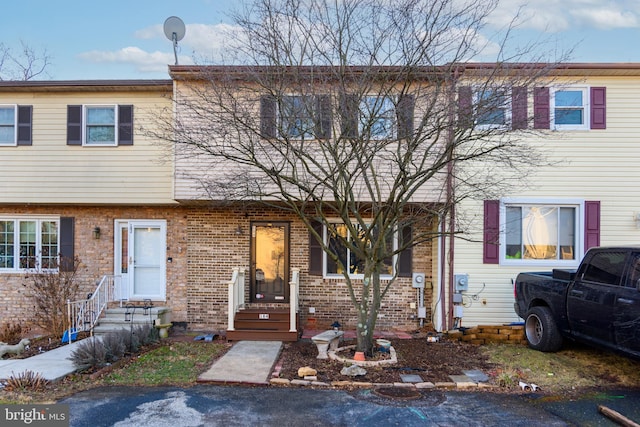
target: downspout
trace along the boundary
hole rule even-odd
[[[448,154],[446,188],[446,202],[449,209],[448,221],[444,221],[443,226],[444,231],[448,232],[448,240],[449,246],[447,251],[443,251],[442,265],[446,263],[444,257],[446,257],[447,272],[446,276],[447,286],[447,294],[443,293],[442,297],[446,296],[446,317],[442,316],[447,330],[453,326],[453,301],[452,297],[454,289],[454,282],[455,238],[454,234],[456,213],[455,210],[454,185],[453,181],[454,161],[455,128],[456,124],[456,112],[455,105],[457,81],[460,75],[459,67],[455,67],[449,91],[449,121],[450,125],[448,135]],[[440,290],[444,290],[445,286],[444,281],[444,275]],[[444,298],[442,306],[444,312],[445,310]]]

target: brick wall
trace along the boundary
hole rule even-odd
[[[245,267],[247,272],[245,288],[247,301],[249,296],[249,266],[250,228],[251,221],[290,221],[290,268],[300,268],[300,318],[303,325],[310,323],[318,327],[325,327],[337,320],[345,327],[352,328],[356,326],[356,313],[350,300],[345,281],[340,279],[326,279],[308,274],[308,232],[301,222],[279,211],[262,208],[239,210],[228,208],[207,209],[203,208],[194,208],[189,212],[188,231],[189,238],[188,267],[189,271],[188,304],[187,308],[190,327],[197,329],[205,328],[226,329],[227,315],[227,287],[226,283],[231,277],[233,267]],[[395,329],[407,330],[418,327],[417,310],[410,308],[410,303],[417,302],[417,292],[411,285],[411,278],[399,278],[384,300],[377,325],[379,329]],[[431,277],[433,256],[431,246],[423,245],[413,250],[414,271],[426,272],[428,284],[434,282]],[[432,291],[430,287],[425,290],[425,304],[428,308],[427,317],[429,322]],[[239,236],[235,233],[239,224],[245,233]],[[309,308],[315,308],[315,314],[309,314]]]
[[[187,212],[184,208],[164,207],[104,207],[52,206],[35,207],[31,206],[0,206],[0,215],[10,216],[47,215],[66,217],[74,217],[74,242],[75,254],[82,262],[76,277],[80,285],[79,298],[83,298],[95,288],[102,276],[114,273],[114,219],[163,219],[167,221],[167,257],[172,257],[172,262],[167,264],[167,289],[166,302],[159,302],[171,307],[173,311],[172,316],[173,321],[187,321],[186,315],[187,261],[187,240],[186,236]],[[30,316],[35,306],[27,296],[25,285],[26,281],[24,274],[10,274],[0,273],[0,325],[7,322],[20,322],[28,325]],[[99,227],[101,231],[100,239],[94,239],[93,234],[94,227]]]

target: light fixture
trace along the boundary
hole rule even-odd
[[[238,225],[236,229],[235,230],[235,235],[243,235],[244,233],[243,229],[242,229],[241,225]]]
[[[92,232],[94,240],[95,239],[100,239],[101,232],[100,227],[95,227]]]

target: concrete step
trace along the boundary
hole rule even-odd
[[[124,307],[106,309],[94,328],[94,335],[103,335],[109,332],[123,329],[128,330],[132,327],[136,327],[141,325],[148,324],[152,325],[156,323],[163,324],[171,323],[171,310],[167,307],[151,307],[145,310],[141,307],[130,308]]]

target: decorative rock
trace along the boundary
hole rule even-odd
[[[311,376],[313,375],[307,375],[302,379],[310,381],[317,381],[317,376],[315,375]]]
[[[305,367],[302,367],[298,369],[298,375],[299,377],[312,376],[316,376],[318,371],[308,366]]]
[[[434,386],[436,385],[431,382],[423,382],[421,383],[416,383],[415,386],[418,389],[430,389],[436,387]]]
[[[291,380],[290,383],[292,385],[307,385],[312,384],[310,383],[312,382],[303,380],[295,379],[293,380]]]
[[[282,378],[272,378],[271,380],[270,378],[270,383],[273,384],[287,385],[291,383],[290,382],[288,379]]]
[[[353,377],[366,375],[367,371],[363,368],[357,365],[352,365],[348,367],[344,367],[341,371],[341,374]]]

